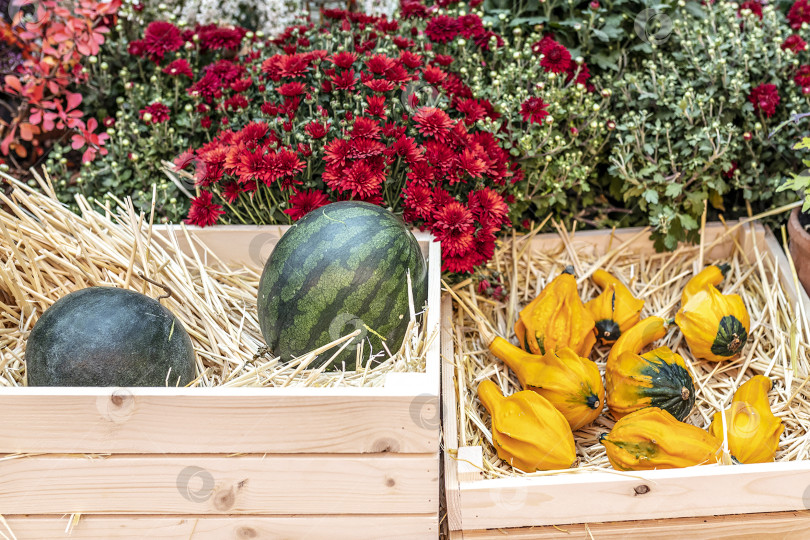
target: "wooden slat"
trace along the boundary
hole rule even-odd
[[[61,457],[50,456],[17,458],[0,461],[0,508],[3,514],[357,514],[434,513],[438,508],[439,463],[437,454],[410,455],[383,454],[377,455],[329,456],[313,455],[217,457],[201,456],[115,456],[107,458]]]
[[[618,516],[630,520],[734,514],[806,509],[810,498],[810,462],[782,462],[777,463],[729,466],[708,466],[621,474],[608,472],[594,472],[546,477],[495,479],[460,484],[463,529],[479,529],[610,521]],[[636,494],[639,486],[647,486],[643,495]]]
[[[444,450],[443,454],[446,512],[449,530],[461,529],[460,500],[458,474],[458,465],[452,455],[458,449],[457,402],[456,395],[454,353],[454,343],[452,333],[452,319],[453,315],[452,300],[449,294],[445,294],[442,300],[441,339],[441,362],[442,384],[442,410]]]
[[[380,538],[383,530],[385,539],[396,540],[418,540],[437,537],[438,525],[438,515],[428,515],[342,516],[238,516],[213,517],[195,516],[82,516],[69,534],[65,532],[70,522],[69,517],[53,516],[4,516],[10,528],[18,540],[108,540],[112,538],[120,540],[142,540],[147,537],[163,540],[277,540],[281,539],[322,540],[375,540]],[[0,524],[0,531],[8,535],[8,531]]]
[[[263,266],[275,245],[289,226],[257,225],[224,225],[220,226],[203,228],[192,226],[187,226],[189,233],[199,240],[224,261],[243,264],[248,264],[259,267]],[[157,237],[167,238],[173,233],[180,248],[185,250],[189,247],[179,226],[162,225],[155,225],[153,228]],[[417,231],[412,231],[417,240],[422,248],[424,254],[428,255],[428,247],[432,242],[433,238],[430,234]]]
[[[643,538],[647,540],[681,540],[685,538],[751,540],[759,540],[766,538],[785,540],[806,540],[810,535],[810,511],[795,512],[765,513],[678,519],[614,522],[571,525],[559,527],[531,527],[516,529],[501,529],[462,531],[450,533],[450,540],[500,540],[504,539],[547,540],[555,539],[578,540],[625,540],[629,538]]]
[[[357,453],[372,452],[437,453],[439,443],[439,425],[422,421],[423,410],[438,407],[438,395],[429,393],[427,386],[424,393],[410,390],[398,394],[391,388],[324,389],[320,388],[154,388],[109,389],[87,388],[5,388],[0,391],[0,453]]]

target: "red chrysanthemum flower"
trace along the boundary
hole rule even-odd
[[[448,146],[444,140],[435,139],[425,142],[425,158],[435,167],[441,170],[445,173],[452,169],[455,164],[456,158],[454,150]]]
[[[445,111],[432,107],[421,107],[413,116],[413,121],[416,123],[418,131],[425,137],[433,137],[439,140],[443,140],[447,132],[452,125],[452,121]]]
[[[550,114],[545,109],[549,106],[539,97],[529,97],[521,106],[521,115],[525,122],[541,124],[544,118]]]
[[[245,96],[240,94],[236,94],[225,100],[222,104],[223,109],[228,110],[236,111],[241,109],[245,109],[249,106],[249,102]],[[227,120],[226,118],[223,118],[223,122]]]
[[[723,172],[724,177],[728,178],[729,179],[733,178],[735,172],[738,168],[738,166],[736,162],[732,162],[731,167],[727,170]]]
[[[373,79],[362,83],[367,87],[374,92],[378,92],[382,93],[392,91],[395,87],[394,83],[383,79]]]
[[[132,56],[140,57],[144,57],[147,53],[147,49],[145,43],[141,40],[132,40],[127,46],[127,53]]]
[[[445,15],[440,15],[431,19],[426,26],[425,33],[432,41],[440,43],[446,43],[453,40],[459,33],[460,28],[458,22],[455,18]]]
[[[393,36],[392,41],[397,48],[401,50],[411,48],[415,46],[415,42],[413,40],[400,36]]]
[[[324,159],[327,164],[334,165],[342,167],[346,165],[351,149],[349,142],[343,139],[333,139],[326,144],[324,150]]]
[[[235,92],[239,93],[243,92],[249,88],[252,84],[252,78],[246,78],[244,79],[239,79],[235,81],[230,84],[230,88]]]
[[[226,28],[215,25],[207,25],[197,29],[197,33],[202,51],[223,49],[234,50],[238,49],[247,31],[242,28]]]
[[[411,69],[415,69],[421,66],[423,61],[421,56],[417,54],[410,51],[403,51],[400,55],[400,59],[404,65]]]
[[[195,225],[203,227],[212,225],[216,223],[219,217],[225,213],[222,206],[213,203],[212,197],[212,193],[208,191],[201,191],[199,196],[192,200],[188,216],[185,222],[191,225]]]
[[[367,138],[378,138],[380,134],[380,127],[378,121],[365,117],[358,117],[355,121],[351,133],[352,138],[356,138],[360,137]]]
[[[284,213],[288,214],[294,222],[316,209],[327,205],[329,202],[327,195],[320,191],[312,189],[305,191],[296,191],[290,197],[289,203],[291,207],[285,210]]]
[[[347,69],[351,67],[357,59],[358,55],[354,53],[346,51],[344,51],[333,55],[327,59],[339,68]]]
[[[544,68],[546,72],[559,73],[567,72],[571,64],[571,54],[565,47],[555,42],[553,42],[543,49],[543,57],[539,64]]]
[[[221,196],[230,204],[234,204],[237,200],[239,195],[242,191],[240,184],[236,182],[228,182],[222,186],[221,192]]]
[[[508,206],[501,195],[489,188],[484,188],[474,192],[469,195],[469,206],[473,214],[479,222],[486,226],[498,229],[504,224],[509,223],[508,214],[509,210]]]
[[[423,70],[422,74],[423,80],[430,84],[438,85],[446,79],[447,75],[443,70],[436,66],[428,66]]]
[[[296,78],[305,76],[309,68],[311,58],[308,54],[298,53],[297,54],[285,55],[279,57],[278,64],[278,72],[281,77],[286,78]]]
[[[394,59],[390,58],[383,54],[375,54],[366,60],[365,64],[369,71],[377,75],[381,75],[393,67],[396,63]]]
[[[175,158],[173,162],[175,171],[179,171],[185,169],[189,164],[193,163],[196,158],[195,154],[193,149],[189,148],[188,150],[183,152]]]
[[[301,95],[306,92],[306,85],[300,82],[291,82],[283,85],[277,89],[278,93],[286,97],[292,97]]]
[[[193,74],[190,66],[187,60],[183,58],[178,58],[166,66],[162,71],[164,73],[173,76],[178,76],[183,75],[190,78],[193,78]]]
[[[479,120],[483,119],[486,115],[486,110],[476,99],[466,99],[464,100],[457,100],[454,107],[456,110],[464,115],[464,123],[467,125],[472,125]]]
[[[412,164],[423,159],[420,151],[414,139],[403,135],[398,138],[386,151],[387,155],[392,156],[399,156],[404,158],[407,163]]]
[[[278,170],[282,176],[294,176],[300,173],[304,170],[306,164],[300,159],[296,151],[286,148],[281,148],[277,153],[276,157]]]
[[[797,53],[806,50],[808,44],[797,34],[793,34],[786,39],[781,46],[782,50],[790,50],[795,53]]]
[[[366,95],[367,107],[367,113],[372,116],[382,117],[381,118],[386,116],[385,106],[386,100],[385,96],[380,96]]]
[[[429,220],[432,214],[433,207],[432,202],[432,190],[425,185],[415,182],[408,182],[404,188],[402,194],[406,221],[425,220]]]
[[[472,14],[459,16],[458,21],[459,31],[464,38],[469,39],[484,31],[482,21],[478,15]]]
[[[327,177],[327,183],[331,188],[350,193],[353,196],[364,197],[368,197],[378,193],[381,185],[385,178],[384,172],[373,166],[366,160],[360,160],[343,170],[341,175],[335,175],[331,177]]]
[[[150,54],[153,59],[162,59],[165,53],[178,50],[183,44],[183,40],[179,29],[174,25],[165,21],[156,21],[149,24],[145,30],[144,37],[142,41],[146,51]]]
[[[443,255],[455,256],[467,253],[473,247],[474,218],[472,214],[467,207],[455,200],[452,200],[446,204],[435,204],[431,229],[436,239],[442,242]]]
[[[242,143],[249,147],[256,147],[269,131],[269,125],[263,122],[250,122],[237,133],[235,139],[236,143]]]
[[[357,79],[355,75],[355,72],[352,68],[332,77],[331,81],[334,85],[334,87],[340,90],[350,91],[354,90]]]
[[[320,139],[326,136],[330,126],[328,123],[320,123],[316,121],[313,121],[306,125],[305,130],[313,139]]]
[[[407,178],[416,184],[427,186],[433,183],[437,171],[425,160],[423,159],[410,164],[410,169],[407,175]]]
[[[803,88],[810,87],[810,65],[801,65],[798,69],[793,79],[795,83],[799,86]]]
[[[474,41],[476,45],[484,50],[489,51],[490,49],[491,41],[494,36],[495,39],[495,46],[492,48],[496,49],[504,46],[504,41],[502,37],[496,33],[492,31],[484,31],[486,32],[481,32],[473,36]]]
[[[787,18],[792,29],[796,30],[800,29],[803,23],[810,23],[810,2],[807,0],[797,0],[792,6],[787,14]]]
[[[402,0],[400,4],[400,11],[401,15],[405,20],[412,17],[419,18],[425,18],[428,13],[428,8],[418,0]]]
[[[169,115],[170,109],[165,105],[159,102],[155,102],[139,111],[140,119],[145,121],[148,124],[158,124],[169,120],[170,116]]]
[[[354,159],[368,158],[382,155],[385,150],[385,145],[377,140],[365,138],[357,138],[349,142],[350,145],[349,158]]]
[[[471,149],[465,148],[457,157],[457,163],[458,169],[467,175],[473,178],[481,178],[483,173],[486,169],[486,165],[477,153]]]
[[[754,105],[755,110],[760,110],[767,117],[771,117],[775,112],[776,108],[780,101],[777,88],[774,84],[761,84],[753,89],[747,99]]]

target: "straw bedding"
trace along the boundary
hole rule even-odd
[[[262,268],[228,265],[199,242],[195,242],[184,226],[174,226],[165,240],[153,226],[153,215],[136,214],[130,201],[113,200],[104,207],[94,207],[84,197],[76,197],[82,215],[73,214],[56,200],[48,178],[36,177],[43,192],[36,191],[6,175],[0,175],[13,186],[10,195],[0,195],[0,386],[25,386],[24,346],[29,332],[42,312],[65,294],[90,286],[113,286],[133,289],[156,299],[171,290],[171,296],[159,300],[183,322],[195,347],[198,376],[190,386],[301,386],[318,387],[341,386],[381,386],[390,372],[420,372],[425,370],[425,354],[431,339],[412,316],[410,331],[401,348],[372,359],[358,348],[358,370],[328,372],[307,367],[315,358],[326,359],[339,352],[359,330],[285,365],[264,351],[256,311],[256,297]],[[192,254],[183,253],[180,244],[193,245]]]
[[[704,245],[683,247],[674,252],[641,256],[631,252],[635,242],[645,242],[649,231],[643,231],[622,246],[615,240],[606,253],[596,251],[592,245],[557,225],[560,241],[556,249],[545,251],[531,248],[531,236],[515,237],[502,243],[485,273],[501,275],[509,298],[500,301],[477,294],[474,280],[468,280],[451,288],[454,297],[453,332],[455,337],[459,446],[483,446],[485,477],[490,478],[526,474],[513,469],[498,458],[492,445],[489,415],[476,397],[477,386],[482,379],[494,379],[506,396],[521,389],[516,377],[505,365],[489,353],[478,329],[481,322],[516,344],[513,328],[519,311],[570,263],[576,268],[581,299],[587,301],[601,292],[588,278],[596,268],[603,268],[620,278],[637,297],[647,300],[641,318],[654,315],[669,319],[678,311],[682,288],[694,273],[713,260],[703,260]],[[742,297],[751,316],[750,338],[739,358],[719,363],[694,359],[678,328],[673,324],[666,337],[657,343],[668,345],[685,359],[694,379],[697,393],[696,405],[687,422],[707,429],[715,412],[728,407],[733,393],[739,385],[755,374],[768,375],[773,382],[770,398],[773,411],[786,425],[776,457],[777,461],[810,459],[810,331],[806,313],[791,301],[779,279],[775,259],[760,242],[746,252],[728,229],[726,234],[707,246],[729,244],[731,255],[721,261],[731,263],[731,271],[720,286],[723,293],[737,293]],[[574,433],[579,465],[570,473],[589,469],[611,469],[598,437],[611,429],[613,422],[606,411],[593,424]],[[608,348],[597,346],[592,356],[603,374]],[[555,471],[531,475],[561,474]]]

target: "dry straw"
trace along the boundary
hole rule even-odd
[[[505,302],[479,295],[472,279],[452,287],[455,308],[453,318],[456,356],[459,446],[483,446],[485,478],[524,475],[499,460],[491,443],[490,417],[475,395],[482,379],[493,379],[506,395],[521,390],[515,375],[486,349],[490,330],[516,343],[513,327],[519,311],[569,264],[577,270],[580,296],[585,302],[601,292],[588,278],[598,267],[613,273],[646,303],[641,316],[675,317],[684,285],[703,263],[713,263],[722,250],[722,260],[732,267],[721,287],[723,293],[737,293],[743,298],[751,317],[750,339],[739,358],[719,363],[695,360],[675,324],[658,344],[665,344],[684,357],[697,386],[696,406],[687,422],[707,429],[716,410],[728,407],[734,390],[756,373],[769,376],[774,383],[770,396],[773,411],[786,425],[775,460],[780,461],[810,459],[810,325],[805,311],[792,300],[778,277],[777,262],[760,240],[744,247],[736,234],[741,226],[753,227],[753,223],[729,227],[712,241],[702,241],[700,246],[684,246],[673,252],[640,254],[634,247],[647,241],[648,228],[622,242],[611,233],[600,247],[555,223],[560,241],[544,242],[542,250],[533,239],[540,226],[530,235],[511,238],[500,244],[486,272],[502,274],[505,290],[511,292]],[[566,472],[611,469],[598,436],[610,430],[613,422],[606,412],[591,425],[575,433],[579,467]],[[608,348],[596,347],[592,356],[603,374]],[[556,471],[531,475],[561,474]]]
[[[157,299],[169,289],[172,295],[160,301],[182,321],[195,347],[198,377],[190,386],[299,386],[318,387],[383,385],[388,372],[419,372],[425,370],[425,354],[431,340],[412,316],[408,336],[400,349],[374,359],[360,355],[358,370],[330,372],[306,367],[316,359],[325,359],[337,354],[359,330],[285,365],[261,351],[264,344],[257,320],[256,301],[261,268],[228,265],[195,239],[183,225],[172,228],[165,236],[152,227],[153,215],[137,214],[130,201],[115,200],[116,206],[93,209],[85,197],[76,197],[82,215],[75,215],[56,200],[49,178],[36,177],[42,191],[35,190],[6,175],[0,175],[13,187],[9,195],[0,194],[0,311],[3,317],[0,332],[0,386],[25,386],[24,350],[28,334],[41,313],[65,294],[91,286],[112,286],[132,289]],[[193,246],[188,254],[182,250],[181,245]]]

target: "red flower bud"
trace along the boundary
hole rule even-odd
[[[132,5],[133,10],[137,12],[141,12],[144,8],[144,4],[138,3]]]
[[[594,0],[595,1],[591,1],[589,5],[590,9],[594,10],[594,11],[599,9],[600,5],[599,2]]]
[[[116,122],[114,117],[108,116],[104,118],[102,122],[105,127],[112,127],[114,126]]]
[[[746,141],[750,141],[752,138],[752,134],[749,132],[745,132],[743,135],[744,140]]]
[[[579,132],[577,128],[575,127],[571,127],[570,129],[571,135],[575,137],[577,136]]]

